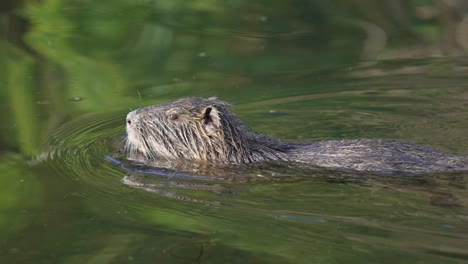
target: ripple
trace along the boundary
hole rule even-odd
[[[119,185],[122,174],[118,169],[105,162],[104,156],[116,151],[115,146],[122,142],[122,136],[124,132],[123,119],[124,114],[118,113],[106,113],[104,114],[89,114],[81,116],[74,120],[64,124],[54,131],[43,146],[40,154],[30,162],[32,165],[41,163],[47,166],[65,181],[74,185],[79,195],[92,200],[99,196],[101,200],[103,195],[109,200],[115,199],[122,191]]]
[[[178,168],[157,168],[135,163],[119,158],[118,151],[122,145],[125,125],[124,119],[125,113],[106,113],[102,114],[86,114],[62,125],[53,132],[42,147],[42,152],[31,161],[30,165],[44,164],[62,180],[73,186],[74,192],[86,202],[91,210],[106,211],[116,214],[124,212],[139,216],[151,214],[155,209],[154,202],[158,200],[161,207],[157,209],[174,207],[174,203],[185,201],[213,205],[219,205],[220,193],[229,194],[233,192],[228,182],[252,182],[256,176],[248,175],[244,177],[238,177],[245,174],[243,170],[222,168],[213,169],[201,167],[191,167],[188,173],[183,172]],[[204,172],[208,175],[220,175],[219,177],[203,176]],[[180,205],[186,209],[191,206],[187,204]],[[146,186],[140,186],[143,181]]]

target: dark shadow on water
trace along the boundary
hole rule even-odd
[[[456,195],[452,193],[450,189],[467,190],[467,172],[460,172],[426,175],[410,176],[406,175],[392,176],[360,172],[340,170],[334,170],[304,166],[294,163],[270,162],[247,166],[217,166],[191,163],[174,165],[173,163],[153,162],[145,164],[126,160],[110,156],[105,156],[106,160],[118,166],[127,173],[122,179],[122,183],[130,187],[157,194],[167,198],[212,205],[222,205],[220,201],[208,201],[194,198],[177,192],[181,190],[190,190],[210,192],[219,195],[234,195],[238,192],[249,191],[244,185],[252,185],[278,183],[315,183],[336,184],[358,186],[371,189],[375,188],[386,189],[397,192],[422,192],[428,194],[430,205],[445,208],[452,208],[463,207],[462,202]]]
[[[113,157],[109,156],[105,156],[105,159],[109,161],[127,171],[130,171],[135,173],[147,175],[151,175],[167,179],[175,179],[196,180],[209,180],[210,177],[201,176],[182,172],[172,171],[162,168],[141,168],[127,164]]]

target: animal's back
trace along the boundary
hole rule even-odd
[[[322,141],[293,145],[289,152],[291,161],[306,163],[315,166],[336,169],[348,169],[352,170],[374,172],[386,174],[401,174],[399,173],[412,174],[437,173],[468,170],[468,157],[466,156],[447,153],[399,140],[381,139],[357,139],[355,140],[336,140]]]
[[[308,143],[292,143],[284,142],[250,131],[234,113],[230,111],[228,103],[214,97],[209,99],[199,98],[183,98],[175,101],[138,109],[129,113],[126,120],[127,124],[127,136],[125,148],[130,159],[143,160],[184,160],[195,161],[226,165],[238,165],[272,161],[298,162],[318,167],[344,170],[367,171],[382,174],[416,174],[450,172],[468,170],[468,160],[466,156],[451,154],[397,140],[379,139],[341,140],[323,141]]]

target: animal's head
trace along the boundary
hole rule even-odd
[[[185,98],[170,102],[138,109],[129,113],[126,118],[127,126],[127,138],[125,147],[129,154],[129,158],[143,157],[150,160],[161,159],[178,159],[195,160],[224,163],[240,163],[237,151],[242,149],[242,142],[246,137],[238,130],[244,128],[239,119],[228,109],[229,104],[215,97],[207,99],[201,98]]]

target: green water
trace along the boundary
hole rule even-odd
[[[344,138],[399,138],[454,153],[468,153],[468,64],[464,56],[468,51],[460,32],[464,30],[462,16],[468,7],[462,1],[456,6],[433,6],[430,1],[131,1],[11,0],[0,3],[0,108],[2,119],[0,130],[0,263],[466,263],[468,259],[468,208],[467,173],[407,177],[350,179],[325,172],[309,172],[294,168],[278,168],[267,165],[248,170],[220,170],[210,176],[232,178],[224,182],[203,182],[135,175],[160,185],[156,190],[133,188],[122,181],[129,173],[104,158],[115,153],[125,134],[125,115],[132,109],[188,96],[217,96],[233,104],[232,108],[251,129],[287,141],[307,141]]]

